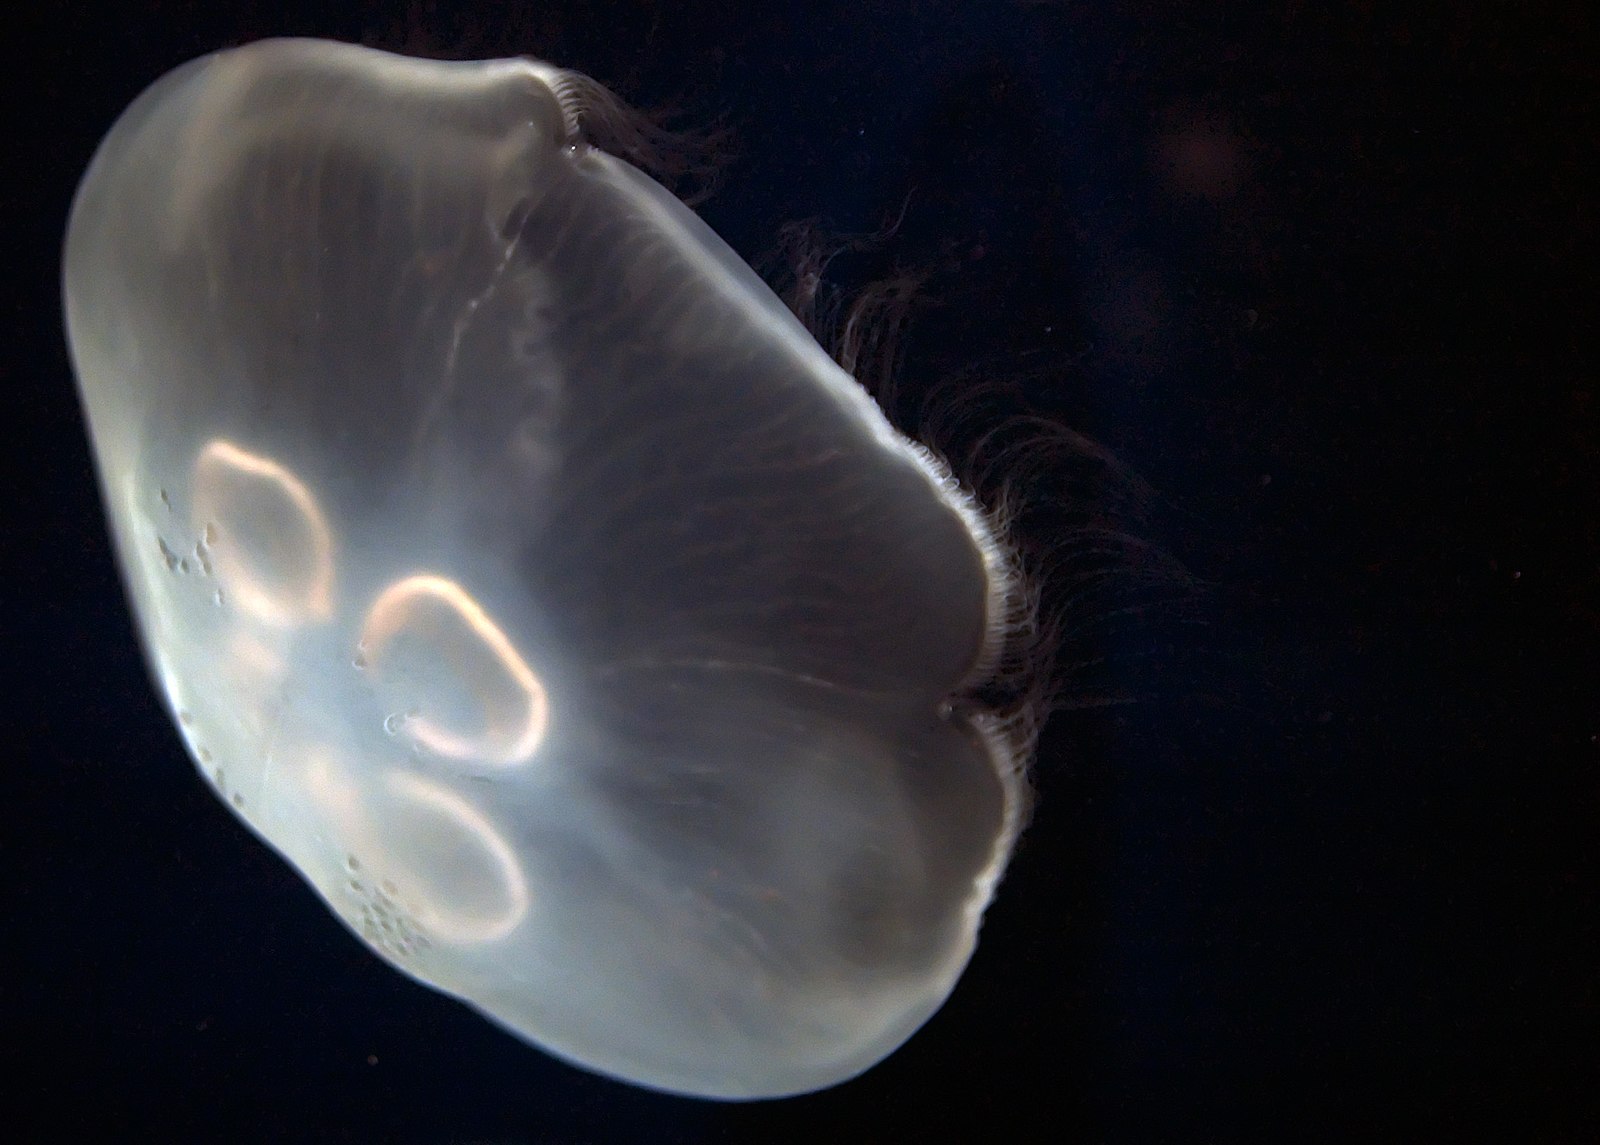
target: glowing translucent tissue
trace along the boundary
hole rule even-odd
[[[1023,782],[1004,725],[966,697],[994,668],[1012,578],[982,517],[936,461],[902,438],[753,273],[691,212],[639,171],[583,142],[578,121],[587,81],[534,61],[441,64],[315,41],[271,41],[198,59],[163,78],[132,104],[103,143],[78,191],[65,246],[68,331],[117,549],[153,670],[201,772],[246,823],[292,862],[348,927],[394,964],[563,1058],[643,1086],[733,1099],[803,1092],[856,1075],[895,1049],[942,1004],[963,968],[1020,823]]]

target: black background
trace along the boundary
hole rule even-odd
[[[2,197],[12,279],[3,362],[8,436],[0,837],[0,1099],[11,1139],[278,1142],[1597,1140],[1596,858],[1600,801],[1600,428],[1594,324],[1596,43],[1589,6],[902,0],[792,3],[269,4],[222,1],[30,8],[9,39],[13,143]],[[536,55],[589,73],[641,106],[676,105],[733,133],[705,217],[747,259],[773,251],[783,223],[818,216],[838,231],[872,231],[910,205],[888,247],[838,266],[846,290],[905,264],[940,267],[907,345],[905,393],[960,373],[1019,379],[1006,400],[1101,440],[1159,492],[1149,532],[1207,587],[1198,606],[1142,617],[1136,639],[1106,638],[1113,689],[1140,702],[1067,711],[1048,726],[1035,771],[1041,803],[955,997],[904,1049],[855,1082],[789,1102],[718,1106],[636,1091],[560,1065],[371,958],[196,779],[145,675],[110,556],[59,324],[58,250],[73,186],[114,116],[160,73],[205,51],[274,34],[315,34],[439,56]]]

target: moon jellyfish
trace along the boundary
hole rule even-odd
[[[244,823],[291,863],[345,925],[385,960],[561,1058],[640,1086],[726,1099],[813,1091],[858,1074],[896,1049],[943,1004],[963,970],[1024,816],[1026,734],[984,699],[1019,621],[1017,576],[995,529],[936,457],[903,437],[752,271],[688,209],[643,173],[584,140],[584,107],[603,96],[586,79],[528,59],[446,64],[317,41],[270,41],[205,57],[173,71],[136,99],[101,145],[78,190],[64,248],[67,329],[116,550],[153,675],[201,774]]]

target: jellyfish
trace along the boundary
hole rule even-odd
[[[935,455],[901,434],[770,290],[694,213],[639,169],[588,142],[585,111],[604,98],[590,80],[529,59],[439,63],[322,41],[274,40],[213,54],[172,71],[135,100],[100,146],[77,192],[64,245],[67,334],[118,560],[153,678],[201,775],[243,823],[286,859],[350,931],[387,962],[561,1059],[638,1086],[728,1100],[810,1092],[858,1075],[894,1051],[938,1010],[962,974],[1026,813],[1027,721],[984,701],[1026,596],[1001,530]]]

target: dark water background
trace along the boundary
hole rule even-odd
[[[1596,19],[1584,5],[923,1],[319,4],[163,2],[40,10],[43,34],[11,37],[10,104],[22,117],[1,198],[10,246],[4,372],[10,461],[5,539],[6,702],[0,720],[0,1108],[22,1141],[301,1142],[1598,1141],[1596,861],[1600,843],[1600,398],[1595,347]],[[635,1091],[561,1066],[379,964],[197,782],[143,672],[109,553],[59,326],[57,259],[71,189],[112,119],[156,76],[205,51],[274,34],[312,34],[463,58],[531,53],[589,73],[645,107],[673,103],[732,129],[719,189],[701,212],[747,259],[772,252],[785,222],[819,216],[837,231],[872,231],[910,202],[894,239],[837,267],[846,290],[903,266],[937,266],[931,306],[908,333],[904,394],[964,371],[1012,381],[993,413],[1044,412],[1104,442],[1158,492],[1148,529],[1210,589],[1199,613],[1152,615],[1106,644],[1103,684],[1140,702],[1066,713],[1047,728],[1036,771],[1041,804],[956,996],[906,1048],[854,1083],[790,1102],[721,1107]]]

